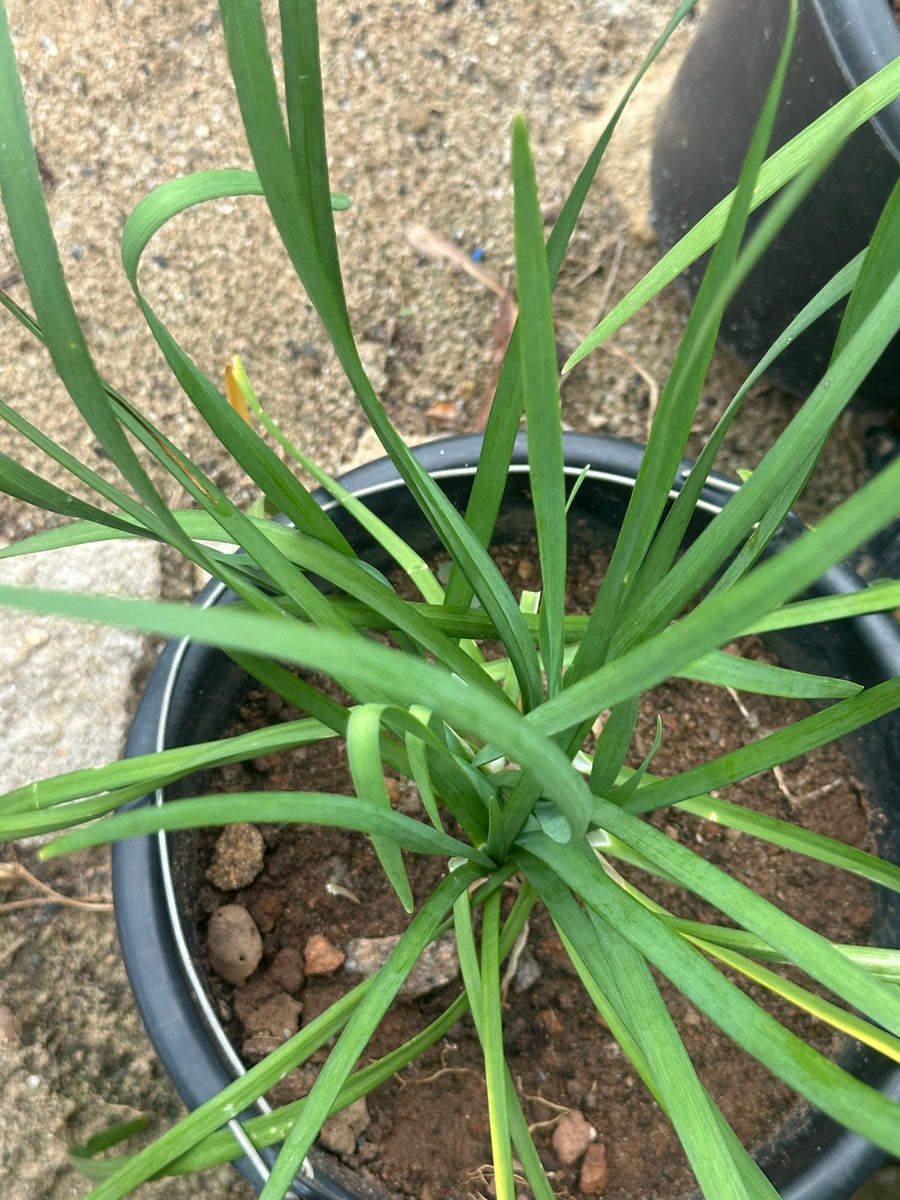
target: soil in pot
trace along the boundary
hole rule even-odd
[[[203,834],[205,883],[196,900],[199,925],[224,904],[240,904],[250,912],[262,935],[263,961],[244,986],[232,987],[210,972],[210,987],[228,1032],[249,1063],[257,1060],[360,980],[348,967],[377,953],[380,938],[399,932],[408,921],[364,836],[297,826],[240,826]],[[508,989],[504,1023],[509,1064],[557,1194],[623,1200],[669,1200],[692,1193],[693,1177],[673,1132],[590,1004],[546,915],[536,909]],[[449,1200],[491,1195],[490,1143],[479,1045],[467,1016],[436,1046],[327,1131],[326,1144],[352,1166],[369,1171],[397,1197]],[[654,821],[813,928],[845,942],[867,942],[871,912],[870,892],[864,882],[679,812],[663,811]],[[801,706],[765,697],[732,695],[704,685],[675,680],[645,696],[641,722],[648,749],[659,713],[665,734],[652,768],[661,774],[675,773],[799,716]],[[746,1145],[759,1147],[798,1103],[794,1094],[743,1053],[663,980],[663,993],[701,1077]],[[861,846],[870,846],[867,808],[844,755],[828,746],[769,774],[729,789],[729,798]],[[218,774],[214,790],[352,790],[345,760],[333,743],[229,767]],[[439,954],[420,995],[399,999],[368,1049],[367,1061],[387,1052],[436,1018],[460,990],[450,955]],[[234,732],[296,717],[296,711],[262,690],[250,693]],[[681,916],[710,920],[714,912],[690,896],[630,872],[630,877]],[[501,566],[518,588],[537,588],[534,549],[527,546],[501,551]],[[766,999],[768,1009],[825,1054],[838,1048],[830,1032]],[[406,859],[416,901],[426,897],[445,871],[444,862],[411,855]],[[587,611],[605,564],[594,558],[593,572],[581,570],[569,599],[569,611]],[[306,1093],[324,1053],[308,1067],[289,1074],[271,1098],[282,1103]],[[418,800],[397,782],[396,805],[416,815]],[[743,654],[765,656],[763,646],[751,640],[740,647]]]

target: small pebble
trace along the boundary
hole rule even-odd
[[[605,1148],[602,1143],[594,1143],[588,1147],[583,1160],[580,1173],[579,1184],[580,1191],[587,1195],[602,1195],[607,1186],[609,1177],[606,1159]]]
[[[449,932],[434,940],[425,950],[416,963],[399,993],[400,997],[409,998],[421,996],[455,980],[459,974],[459,964],[454,935]],[[382,967],[400,939],[400,935],[391,935],[386,937],[353,939],[346,944],[345,971],[369,977]]]
[[[368,1127],[370,1119],[365,1098],[361,1097],[327,1120],[320,1131],[319,1138],[320,1144],[333,1153],[349,1156],[356,1152],[358,1136]]]
[[[322,935],[317,934],[310,937],[305,947],[304,960],[305,971],[307,975],[330,975],[341,966],[345,957],[342,951],[336,947]]]
[[[515,976],[515,981],[519,991],[526,991],[535,984],[541,975],[541,969],[534,956],[526,946],[521,954]]]
[[[241,984],[254,972],[262,957],[263,945],[259,931],[250,914],[242,905],[231,904],[222,906],[214,911],[210,918],[207,936],[207,950],[211,969],[222,978],[235,985]]]
[[[256,879],[263,867],[265,845],[263,837],[253,824],[239,823],[227,827],[218,838],[211,863],[206,872],[207,880],[222,891],[231,891],[248,886]]]
[[[702,1018],[700,1013],[691,1005],[687,1005],[682,1018],[685,1024],[694,1027],[699,1027],[702,1023]]]
[[[552,1036],[560,1032],[563,1027],[562,1021],[557,1011],[552,1008],[544,1008],[538,1012],[538,1018],[548,1035]]]
[[[573,1110],[561,1118],[552,1134],[552,1147],[561,1164],[565,1166],[571,1166],[580,1159],[597,1136],[597,1132],[580,1111]]]

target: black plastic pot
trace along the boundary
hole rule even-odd
[[[783,0],[711,0],[656,123],[651,171],[652,223],[666,250],[735,185],[783,42],[789,5]],[[821,180],[750,275],[726,311],[720,338],[723,346],[753,365],[818,289],[868,243],[881,209],[900,173],[900,101],[896,101],[854,133]],[[900,32],[887,0],[800,0],[797,37],[770,150],[776,149],[868,77],[900,55]],[[828,362],[843,308],[840,304],[802,335],[771,367],[768,376],[786,390],[805,396],[818,381]],[[859,392],[869,405],[897,407],[900,340],[894,340]],[[685,272],[688,291],[696,294],[706,257]]]
[[[194,1109],[244,1070],[205,991],[190,896],[196,869],[192,834],[134,838],[114,846],[113,874],[116,914],[124,960],[145,1026],[184,1103]],[[220,736],[249,687],[248,678],[223,652],[199,644],[180,642],[167,645],[151,678],[133,726],[126,753],[132,755]],[[787,1200],[842,1200],[885,1158],[875,1146],[821,1118],[779,1130],[762,1152],[762,1161]],[[900,636],[892,619],[869,616],[772,640],[772,646],[786,666],[847,675],[868,686],[900,672]],[[589,436],[565,435],[567,473],[573,481],[590,465],[570,511],[573,529],[590,527],[592,539],[610,540],[624,513],[643,450],[634,444]],[[893,768],[900,721],[893,715],[844,740],[855,774],[868,787],[877,820],[875,830],[880,853],[895,860],[900,850],[900,782]],[[434,536],[386,459],[346,474],[342,481],[425,555],[437,547]],[[434,442],[416,450],[417,456],[457,505],[464,505],[481,446],[481,437],[469,436]],[[325,1200],[371,1197],[377,1194],[331,1162],[314,1156],[294,1185],[297,1197]],[[518,441],[498,536],[519,537],[529,510],[525,438]],[[848,1053],[848,1067],[900,1099],[900,1069],[889,1070],[870,1053]],[[874,934],[879,944],[900,945],[900,906],[895,895],[877,895]],[[735,485],[719,479],[702,494],[692,536],[724,505]],[[817,594],[856,590],[860,581],[847,570],[830,571],[813,590]],[[262,1187],[272,1152],[251,1153],[238,1166],[257,1187]],[[351,542],[377,566],[387,565],[342,511],[337,516]],[[206,606],[228,601],[223,585],[211,583],[197,601]],[[196,777],[167,792],[167,798],[187,794],[199,786]],[[160,796],[143,798],[141,805],[163,801]]]

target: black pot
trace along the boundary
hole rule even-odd
[[[711,0],[656,123],[651,171],[652,223],[666,250],[735,186],[783,41],[789,7],[783,0]],[[755,364],[818,289],[868,243],[881,210],[900,173],[900,101],[894,102],[852,135],[839,155],[756,267],[725,312],[720,343],[749,364]],[[887,0],[800,0],[797,36],[770,148],[773,152],[868,77],[900,55],[900,32]],[[771,367],[767,376],[786,390],[806,396],[827,367],[844,306],[839,304],[796,340]],[[859,392],[869,405],[897,407],[900,340],[893,341]],[[707,257],[685,271],[687,290],[695,296]]]
[[[145,1026],[182,1099],[192,1109],[213,1095],[244,1070],[204,989],[189,896],[196,871],[192,833],[133,838],[113,846],[113,880],[116,915],[124,960]],[[251,684],[246,675],[220,650],[194,643],[180,642],[167,645],[151,678],[134,723],[126,753],[132,755],[221,736]],[[787,1200],[836,1200],[847,1197],[883,1160],[884,1154],[867,1141],[821,1118],[779,1130],[762,1152],[762,1161]],[[868,686],[900,672],[900,635],[892,619],[879,615],[799,631],[770,642],[785,666],[851,676]],[[590,467],[571,508],[570,525],[606,529],[611,539],[624,514],[643,451],[638,445],[591,436],[565,435],[566,469],[573,481],[587,463]],[[900,782],[890,766],[891,740],[900,736],[900,720],[892,715],[844,739],[856,775],[870,792],[879,852],[893,860],[900,854]],[[386,458],[345,475],[342,482],[425,555],[435,549],[437,541]],[[458,506],[465,505],[482,438],[468,435],[419,447],[414,453]],[[297,1197],[339,1200],[374,1196],[362,1181],[316,1154],[294,1185]],[[527,458],[524,437],[519,437],[498,536],[508,527],[510,540],[522,532],[521,515],[529,512]],[[900,904],[896,895],[877,895],[873,936],[881,944],[900,945]],[[887,1070],[871,1053],[849,1054],[849,1068],[900,1099],[900,1069]],[[691,534],[695,535],[723,505],[736,485],[719,478],[703,492]],[[388,565],[342,510],[337,519],[356,549],[379,567]],[[818,582],[813,594],[855,591],[860,581],[847,570],[835,569]],[[267,1151],[242,1159],[238,1169],[259,1188],[273,1153]],[[229,593],[215,581],[197,599],[204,606],[227,601]],[[197,790],[196,778],[166,792],[174,797]]]

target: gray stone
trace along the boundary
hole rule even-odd
[[[413,968],[399,994],[403,998],[412,998],[426,994],[456,979],[459,973],[459,964],[454,935],[449,932],[442,935],[427,947]],[[345,946],[346,957],[344,968],[348,973],[369,976],[382,967],[399,940],[399,934],[381,937],[352,939]]]
[[[80,768],[102,765],[120,756],[131,714],[132,678],[146,651],[147,639],[134,631],[4,609],[0,622],[0,792],[52,775]],[[159,547],[149,542],[118,541],[69,548],[46,554],[24,556],[0,562],[0,579],[4,584],[134,597],[157,597],[160,592]]]

